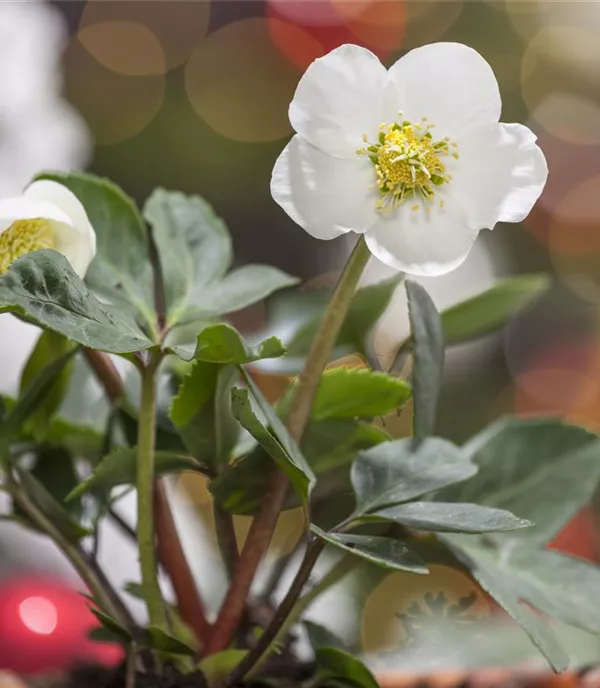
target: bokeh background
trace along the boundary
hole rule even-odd
[[[438,434],[461,442],[499,414],[554,413],[600,430],[600,348],[598,344],[600,287],[600,2],[489,0],[101,0],[44,3],[5,0],[0,3],[0,194],[16,194],[40,168],[87,169],[113,179],[140,202],[158,185],[203,195],[226,221],[233,236],[237,263],[268,262],[308,281],[329,282],[349,254],[349,238],[318,243],[296,226],[270,198],[269,179],[274,162],[292,132],[286,110],[301,74],[313,59],[348,41],[368,47],[389,65],[410,48],[436,41],[460,41],[477,49],[493,65],[503,98],[503,121],[523,122],[535,131],[549,162],[550,180],[535,210],[522,225],[503,225],[482,234],[468,261],[450,276],[423,281],[440,309],[479,292],[506,275],[544,270],[553,276],[551,289],[536,305],[514,319],[502,333],[450,352],[440,409]],[[0,669],[10,662],[3,653],[2,594],[15,575],[71,575],[52,550],[10,525],[0,527]],[[37,334],[7,316],[0,316],[0,392],[14,393],[22,364]],[[380,641],[368,628],[384,627],[392,589],[377,587],[365,605],[351,615],[367,649]],[[560,546],[591,559],[598,555],[595,509],[581,515],[561,539]],[[379,356],[388,357],[408,329],[401,289],[377,331]],[[102,553],[116,580],[132,580],[136,562],[125,542],[109,530]],[[198,486],[182,500],[182,511],[202,509],[208,495]],[[237,318],[248,331],[262,326],[260,307]],[[391,273],[374,260],[364,280],[377,281]],[[342,624],[344,603],[334,600],[322,604]],[[451,585],[452,572],[441,571],[439,585]],[[219,599],[219,583],[203,578],[202,586],[215,585]]]

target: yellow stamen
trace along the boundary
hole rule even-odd
[[[0,236],[0,274],[4,274],[14,260],[34,251],[42,249],[49,249],[54,248],[54,235],[50,221],[40,218],[25,220],[18,220],[11,224]]]

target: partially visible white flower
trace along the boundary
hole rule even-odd
[[[543,190],[547,177],[547,164],[534,135],[525,125],[499,123],[501,103],[498,85],[490,66],[475,50],[456,43],[436,43],[410,51],[387,71],[373,53],[355,45],[344,45],[312,63],[298,84],[288,115],[296,133],[275,164],[271,185],[272,195],[285,211],[314,238],[329,239],[352,231],[364,235],[369,249],[381,262],[410,274],[433,276],[450,272],[464,261],[480,229],[492,229],[497,222],[520,222],[526,217]]]
[[[0,199],[0,274],[4,273],[14,260],[33,251],[44,249],[54,249],[64,254],[77,274],[83,278],[96,252],[96,235],[82,204],[68,188],[56,182],[48,180],[40,180],[33,183],[18,197]]]
[[[41,169],[67,170],[80,168],[88,162],[91,150],[91,142],[89,132],[79,113],[62,98],[60,92],[62,87],[61,54],[67,38],[66,27],[60,11],[45,2],[0,2],[0,195],[15,194]]]

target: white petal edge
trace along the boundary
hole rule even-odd
[[[294,136],[280,155],[274,166],[271,182],[271,192],[274,199],[296,223],[317,239],[328,240],[351,231],[364,234],[379,218],[374,206],[378,196],[370,187],[374,184],[375,174],[372,165],[367,158],[355,156],[351,161],[330,156],[314,147],[300,136]]]
[[[57,237],[59,243],[57,249],[65,254],[69,259],[78,275],[83,277],[96,253],[96,234],[90,222],[84,207],[75,194],[65,186],[52,180],[38,180],[29,185],[24,192],[24,198],[48,202],[64,212],[70,219],[75,232],[59,231]]]
[[[445,198],[444,208],[440,208],[439,201],[432,205],[428,214],[423,207],[416,211],[412,211],[410,203],[405,203],[389,214],[382,214],[379,220],[365,236],[366,243],[375,257],[385,264],[407,274],[417,276],[438,276],[450,272],[459,266],[466,258],[478,234],[467,225],[465,209],[450,198]]]
[[[521,222],[526,218],[543,191],[548,177],[548,166],[543,152],[536,144],[536,135],[524,125],[499,123],[481,126],[467,132],[459,143],[460,158],[453,172],[453,179],[447,191],[466,207],[470,224],[475,228],[493,228],[497,222]]]
[[[377,136],[380,123],[395,121],[399,107],[396,93],[391,83],[386,69],[371,51],[355,45],[343,45],[311,63],[300,80],[289,108],[289,119],[295,131],[320,150],[336,157],[354,158],[357,149],[363,146],[362,135],[366,134],[374,140]]]
[[[401,58],[390,68],[389,73],[398,90],[404,118],[416,123],[424,117],[437,127],[433,132],[435,138],[454,137],[466,129],[477,125],[499,121],[501,112],[501,99],[497,80],[489,64],[476,50],[460,43],[440,42],[414,49]]]

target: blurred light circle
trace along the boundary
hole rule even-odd
[[[346,19],[361,14],[365,8],[375,0],[268,0],[269,8],[275,10],[277,14],[297,24],[304,26],[329,26],[342,23]],[[393,3],[398,0],[389,0]]]
[[[91,25],[80,30],[78,34],[79,41],[100,64],[120,74],[128,76],[145,76],[165,73],[165,60],[162,48],[155,35],[144,25],[128,21],[111,21]]]
[[[137,0],[90,0],[86,3],[79,25],[81,31],[106,22],[123,22],[134,23],[147,28],[158,40],[163,50],[166,70],[184,63],[197,44],[201,42],[207,34],[210,17],[210,0],[196,0],[175,3],[171,0],[155,0],[151,2],[141,2]]]
[[[91,130],[96,143],[100,145],[113,144],[126,140],[140,133],[154,118],[160,109],[163,101],[165,86],[165,75],[141,76],[127,76],[120,74],[98,63],[82,45],[77,38],[70,42],[65,55],[67,66],[67,88],[69,99],[78,108]]]
[[[392,51],[400,47],[405,33],[407,22],[406,4],[401,0],[373,0],[368,3],[363,3],[364,7],[360,13],[343,13],[345,23],[360,42],[375,51]],[[336,6],[344,7],[349,4],[354,7],[357,3],[337,2],[333,1]]]
[[[549,247],[552,254],[576,254],[600,253],[600,175],[596,175],[579,183],[567,191],[556,207],[549,230]]]
[[[523,56],[521,72],[523,98],[530,112],[546,129],[559,138],[582,144],[593,144],[600,142],[600,125],[598,119],[599,107],[586,95],[595,93],[595,75],[600,67],[600,44],[590,32],[565,26],[542,28],[529,44]]]
[[[412,604],[422,608],[425,603],[427,594],[437,596],[443,593],[449,605],[456,604],[459,600],[473,597],[473,601],[467,612],[478,619],[489,617],[490,607],[485,597],[478,587],[464,574],[453,568],[440,565],[431,565],[427,576],[420,576],[408,573],[395,572],[388,575],[371,592],[364,605],[361,622],[361,638],[363,651],[368,653],[389,650],[400,651],[406,635],[399,615],[407,613]]]
[[[290,61],[296,67],[303,71],[316,59],[325,54],[325,49],[319,40],[303,29],[286,21],[282,21],[274,17],[267,17],[268,25],[271,37],[274,44],[284,57]]]
[[[19,616],[24,626],[35,634],[46,635],[53,633],[56,628],[58,620],[58,612],[56,607],[51,600],[44,597],[36,596],[31,596],[23,600],[19,605]]]
[[[581,299],[595,305],[600,304],[600,260],[597,253],[580,254],[553,252],[551,254],[552,262],[562,283]]]
[[[406,28],[402,45],[402,50],[407,50],[440,40],[445,33],[456,21],[462,12],[464,4],[463,0],[429,0],[425,2],[409,1],[405,3],[406,19]]]
[[[299,72],[277,49],[271,39],[268,20],[264,18],[251,18],[229,24],[212,34],[198,46],[186,65],[185,83],[188,96],[196,112],[217,132],[236,141],[249,142],[262,142],[280,140],[293,132],[287,116],[288,108],[300,76]]]
[[[520,1],[508,0],[504,0],[505,9],[509,19],[513,27],[521,37],[529,41],[540,29],[543,25],[545,15],[549,14],[550,17],[558,4],[555,0],[526,0]]]

